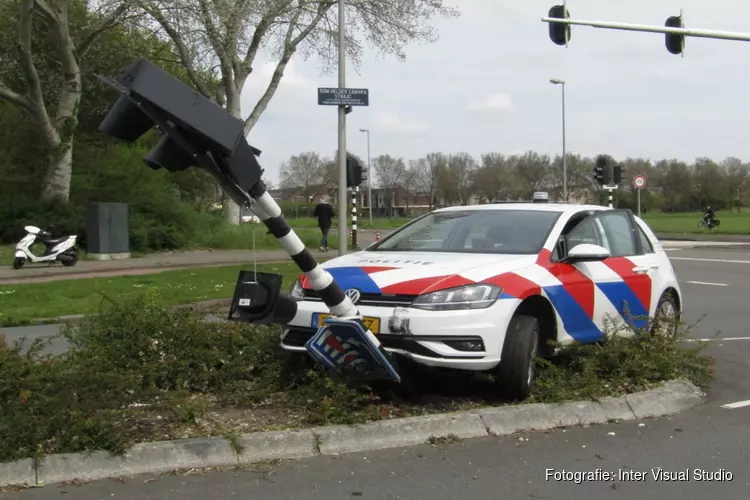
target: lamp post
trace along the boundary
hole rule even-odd
[[[566,204],[568,201],[567,168],[566,145],[566,128],[565,105],[565,81],[557,78],[549,80],[554,85],[560,85],[562,90],[562,142],[563,176],[563,197]]]
[[[372,229],[372,189],[371,191],[372,175],[370,153],[370,133],[369,129],[362,128],[358,131],[366,133],[367,139],[367,166],[368,170],[367,174],[368,190],[368,204],[370,225]]]

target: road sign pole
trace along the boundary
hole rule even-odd
[[[359,194],[359,186],[356,186],[352,191],[352,206],[351,210],[352,228],[352,249],[356,251],[357,243],[357,198]]]
[[[338,186],[339,256],[345,255],[347,248],[347,192],[346,159],[346,106],[341,103],[338,107],[338,163],[339,169]],[[338,25],[339,29],[338,50],[338,85],[339,89],[346,89],[345,78],[345,5],[344,0],[339,0],[338,7]]]
[[[640,194],[641,192],[640,188],[637,188],[637,207],[638,217],[641,217],[641,198]]]

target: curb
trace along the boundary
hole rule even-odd
[[[692,383],[682,380],[668,382],[657,388],[620,397],[609,397],[601,400],[552,404],[541,403],[480,409],[471,411],[395,419],[348,426],[332,426],[290,431],[275,431],[247,434],[231,440],[221,437],[198,438],[137,444],[121,456],[100,452],[50,455],[39,461],[28,459],[0,464],[0,486],[19,486],[34,487],[75,480],[89,481],[143,474],[159,474],[181,469],[240,466],[271,460],[286,460],[421,445],[440,438],[460,439],[507,435],[525,431],[543,431],[557,428],[641,419],[673,414],[696,407],[704,402],[706,395]]]

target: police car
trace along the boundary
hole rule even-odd
[[[552,353],[547,341],[590,343],[600,341],[615,328],[618,334],[631,335],[646,328],[658,328],[658,333],[675,336],[683,302],[677,278],[668,256],[646,223],[630,211],[599,206],[547,203],[508,203],[442,208],[419,217],[360,252],[335,258],[322,264],[356,304],[366,324],[388,351],[406,356],[419,363],[430,366],[465,370],[494,371],[500,388],[508,397],[525,398],[535,381],[535,356],[549,357]],[[330,313],[302,274],[290,293],[299,305],[294,319],[282,329],[281,344],[285,350],[304,352],[306,343]]]

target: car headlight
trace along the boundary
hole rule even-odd
[[[299,301],[304,300],[304,291],[301,285],[300,279],[296,279],[294,284],[290,292],[290,297],[294,300]]]
[[[411,307],[420,309],[431,310],[454,310],[481,309],[489,307],[495,302],[502,292],[502,288],[489,284],[476,284],[438,291],[419,296],[412,303]]]

